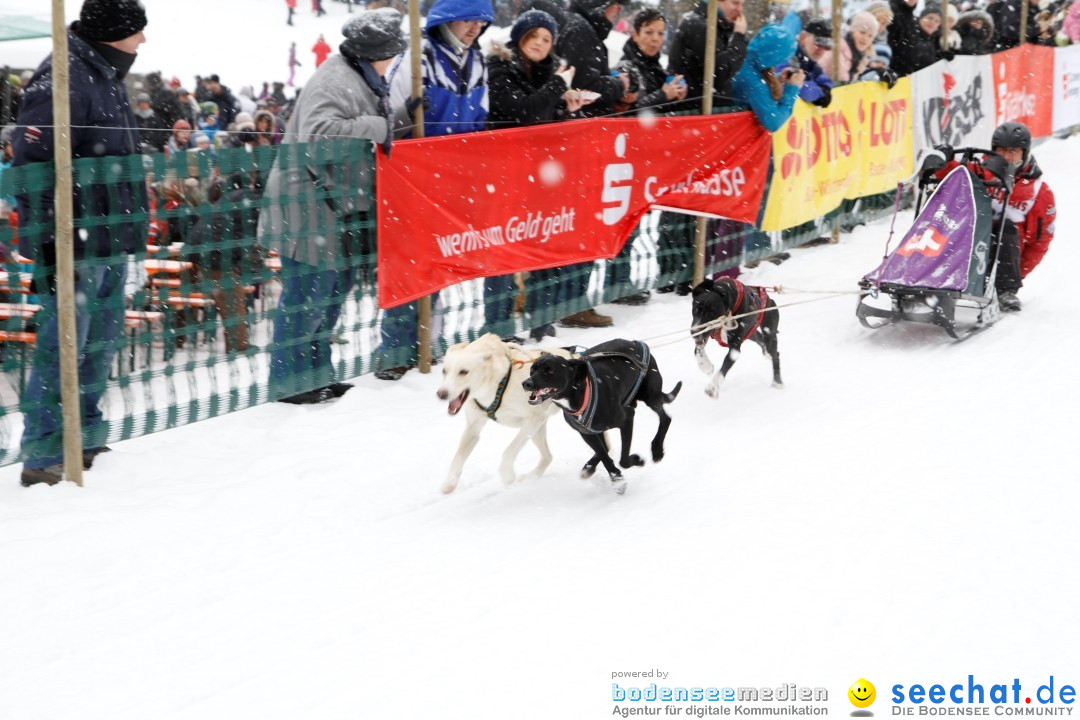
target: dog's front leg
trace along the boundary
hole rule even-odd
[[[695,346],[694,354],[697,364],[701,372],[706,375],[712,375],[714,371],[714,367],[707,355],[705,344],[699,344]]]
[[[499,473],[503,483],[506,486],[512,485],[516,479],[514,468],[515,461],[522,448],[532,434],[530,425],[524,424],[504,452],[499,469]]]
[[[547,419],[545,416],[536,428],[532,435],[532,440],[540,454],[540,459],[535,468],[527,473],[522,479],[528,481],[538,479],[545,471],[552,461],[553,457],[547,443],[546,429],[547,427]]]
[[[736,347],[730,347],[728,352],[720,368],[712,378],[709,384],[706,388],[706,394],[716,400],[719,396],[720,385],[728,372],[742,352]]]
[[[464,464],[478,442],[481,429],[487,418],[481,415],[475,419],[470,419],[461,437],[458,450],[452,461],[446,478],[441,488],[444,494],[452,493],[456,488],[460,478]]]

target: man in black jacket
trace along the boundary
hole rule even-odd
[[[76,186],[74,204],[77,227],[84,212],[109,222],[75,229],[76,316],[83,427],[90,446],[82,456],[87,469],[96,454],[105,450],[98,402],[104,390],[112,357],[123,331],[125,282],[129,255],[147,240],[147,199],[141,168],[136,166],[133,181],[111,179]],[[139,129],[122,80],[135,60],[138,47],[145,41],[146,13],[138,0],[84,0],[79,20],[72,24],[69,34],[71,117],[70,135],[73,159],[139,155]],[[23,397],[24,427],[21,450],[27,458],[20,481],[25,486],[41,483],[54,484],[62,478],[59,360],[55,286],[54,198],[52,188],[17,197],[20,216],[20,253],[36,261],[35,288],[43,308],[39,315],[33,366]],[[14,137],[14,166],[53,162],[52,56],[43,61],[28,85]]]
[[[209,93],[209,99],[217,104],[219,109],[218,120],[218,127],[223,130],[227,129],[235,120],[238,109],[238,102],[229,89],[221,84],[218,75],[214,74],[205,80],[205,86]]]
[[[718,6],[714,82],[715,105],[731,104],[731,82],[745,60],[748,42],[746,17],[743,11],[743,0],[718,0]],[[699,107],[703,96],[706,41],[707,2],[703,0],[694,9],[683,16],[671,45],[669,56],[669,72],[674,75],[683,75],[687,83],[687,106]]]
[[[612,29],[614,22],[622,8],[620,3],[607,0],[575,0],[566,16],[566,22],[557,41],[556,54],[575,70],[574,89],[595,91],[600,94],[600,98],[582,108],[581,113],[585,118],[611,114],[617,101],[626,95],[629,89],[629,77],[622,73],[612,77],[609,67],[608,53],[604,41]]]
[[[1018,46],[1020,42],[1020,16],[1022,3],[1018,0],[994,0],[987,5],[985,9],[993,21],[994,29],[992,51],[996,52]],[[1027,30],[1027,42],[1037,42],[1039,34],[1038,24],[1034,19],[1034,12],[1029,15]]]

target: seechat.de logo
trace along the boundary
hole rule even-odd
[[[848,690],[848,697],[853,706],[859,710],[851,712],[851,716],[856,717],[872,717],[874,714],[866,709],[876,700],[876,690],[873,684],[865,679],[859,679],[850,686]]]

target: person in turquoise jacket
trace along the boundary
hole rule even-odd
[[[775,67],[789,64],[794,55],[797,44],[797,36],[801,26],[797,16],[791,13],[782,22],[765,25],[750,42],[747,51],[746,59],[733,81],[733,95],[735,99],[749,104],[759,122],[770,132],[778,131],[792,114],[794,105],[805,79],[805,73],[797,67],[786,67],[777,74]]]

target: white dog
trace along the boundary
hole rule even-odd
[[[449,400],[448,413],[455,416],[464,406],[467,424],[441,490],[450,494],[457,487],[464,464],[476,445],[482,428],[489,419],[520,430],[504,452],[498,471],[503,482],[507,486],[519,479],[515,474],[514,463],[524,444],[531,438],[540,453],[540,463],[520,479],[529,480],[539,478],[553,460],[546,439],[546,421],[558,408],[548,401],[534,407],[528,403],[528,393],[523,390],[522,383],[529,375],[529,364],[540,355],[541,350],[530,350],[513,343],[505,343],[495,334],[489,333],[470,343],[460,343],[449,348],[443,360],[443,382],[437,393],[440,400]],[[570,358],[567,351],[557,348],[544,351]]]

